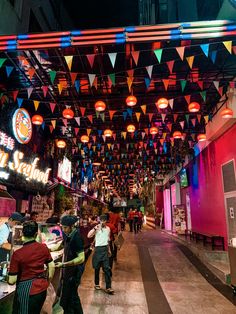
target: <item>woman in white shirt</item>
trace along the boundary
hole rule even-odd
[[[101,215],[100,218],[100,224],[99,224],[92,229],[88,234],[88,238],[93,238],[91,237],[95,236],[95,247],[94,254],[92,259],[92,263],[93,267],[95,270],[95,288],[96,290],[100,290],[101,288],[99,283],[99,279],[100,269],[102,266],[105,276],[106,287],[105,292],[109,294],[114,294],[114,290],[111,287],[111,270],[109,264],[109,249],[110,233],[110,229],[107,225],[106,227],[107,216],[105,215]]]

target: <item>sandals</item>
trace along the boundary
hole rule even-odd
[[[115,294],[114,293],[114,290],[111,288],[107,288],[109,289],[105,289],[105,292],[111,295]]]
[[[100,285],[96,285],[94,286],[95,290],[101,290],[101,289]]]

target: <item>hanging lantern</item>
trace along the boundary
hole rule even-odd
[[[226,108],[222,110],[221,113],[220,112],[222,118],[232,118],[233,116],[233,110],[230,109],[230,108]]]
[[[129,107],[135,106],[137,102],[137,98],[135,96],[131,95],[126,98],[126,102],[127,106],[131,106]]]
[[[173,138],[176,139],[181,139],[182,137],[182,133],[179,131],[175,131],[173,134]]]
[[[199,103],[195,102],[193,102],[189,104],[188,107],[189,112],[198,112],[200,110],[200,106]]]
[[[68,109],[64,109],[62,113],[63,117],[67,119],[72,119],[74,117],[74,113],[72,109],[66,108]]]
[[[197,137],[198,142],[206,141],[206,134],[199,134]]]
[[[107,128],[104,132],[104,136],[108,137],[112,137],[112,130],[108,129]]]
[[[84,143],[88,143],[89,141],[89,137],[87,135],[83,135],[82,137],[81,135],[81,142]]]
[[[31,120],[32,120],[32,123],[36,125],[42,125],[43,121],[43,117],[40,115],[34,115]]]
[[[95,110],[99,112],[101,112],[105,110],[106,108],[106,104],[102,101],[97,101],[95,104]]]
[[[161,98],[157,101],[157,105],[159,109],[164,109],[168,107],[168,100],[165,98]]]
[[[156,127],[151,127],[150,130],[150,134],[154,135],[158,133],[158,128]]]
[[[93,162],[93,166],[100,166],[102,164],[99,162]]]
[[[127,126],[127,132],[131,133],[135,132],[135,126],[131,124]]]
[[[58,148],[65,148],[66,146],[66,142],[63,140],[58,140],[56,144]]]

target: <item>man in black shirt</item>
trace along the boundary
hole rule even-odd
[[[64,238],[63,245],[64,243],[64,257],[63,262],[56,263],[56,267],[62,268],[61,285],[61,289],[60,293],[61,297],[60,304],[64,310],[64,314],[83,314],[82,306],[80,300],[78,293],[78,288],[84,269],[84,262],[85,258],[84,249],[84,245],[83,240],[78,230],[75,226],[77,219],[73,216],[64,216],[61,221]]]

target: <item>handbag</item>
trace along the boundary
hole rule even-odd
[[[40,314],[52,314],[53,312],[53,305],[56,299],[56,293],[54,288],[52,284],[53,283],[50,283],[48,288],[47,289],[47,293],[45,301],[41,310]]]
[[[124,238],[121,231],[120,231],[117,236],[115,240],[114,239],[114,243],[117,247],[119,251],[124,243]]]

